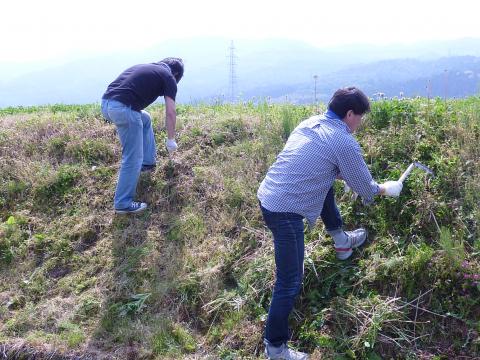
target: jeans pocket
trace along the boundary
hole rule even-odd
[[[129,108],[125,107],[108,107],[108,115],[111,119],[114,124],[118,127],[129,127],[131,121],[130,110]]]
[[[102,115],[107,123],[112,123],[112,121],[108,114],[108,100],[104,99],[102,99],[101,107],[101,111]]]

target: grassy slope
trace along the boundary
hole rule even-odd
[[[56,106],[0,109],[0,343],[9,344],[11,350],[42,351],[45,356],[55,349],[68,353],[91,354],[92,358],[144,359],[185,358],[254,358],[261,355],[262,329],[274,279],[271,235],[263,226],[255,195],[259,183],[280,150],[291,127],[314,112],[313,108],[284,105],[184,106],[179,108],[179,150],[171,162],[162,146],[158,146],[159,164],[154,174],[141,176],[137,198],[150,204],[149,211],[136,217],[115,216],[111,207],[120,151],[114,127],[103,123],[97,106]],[[419,171],[409,176],[400,199],[381,198],[370,208],[353,201],[338,188],[337,197],[347,227],[366,225],[371,235],[368,243],[347,262],[336,262],[331,243],[320,221],[312,232],[307,233],[304,289],[292,318],[293,345],[314,354],[313,358],[451,358],[463,355],[480,356],[480,285],[479,237],[480,169],[480,98],[445,102],[426,99],[376,102],[363,130],[358,134],[371,170],[377,180],[395,179],[415,159],[433,168],[437,178],[429,179]],[[163,108],[155,107],[150,110],[157,124],[163,122]],[[158,143],[163,144],[165,132],[156,132]]]

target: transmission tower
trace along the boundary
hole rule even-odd
[[[315,75],[313,76],[314,80],[314,104],[317,104],[317,85],[318,75]]]
[[[229,52],[229,80],[230,100],[231,102],[235,102],[236,88],[237,83],[236,68],[236,60],[237,58],[235,54],[235,49],[233,40],[232,40],[230,45]]]

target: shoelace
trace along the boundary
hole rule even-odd
[[[134,209],[140,208],[141,204],[140,202],[132,202],[131,207]]]

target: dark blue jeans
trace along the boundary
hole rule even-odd
[[[294,213],[282,212],[271,212],[260,205],[266,225],[273,233],[276,269],[276,281],[274,287],[265,330],[265,338],[272,346],[279,346],[287,342],[290,337],[288,318],[293,308],[294,302],[301,289],[303,276],[304,250],[304,231],[303,216]],[[328,230],[342,228],[342,220],[336,205],[332,188],[329,192],[322,211],[321,216]]]
[[[329,191],[326,196],[321,214],[321,218],[324,224],[327,231],[337,230],[343,227],[343,221],[335,201],[335,196],[333,186]]]

